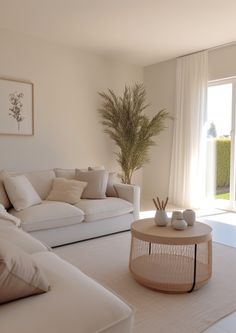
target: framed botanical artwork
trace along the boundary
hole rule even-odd
[[[34,110],[33,83],[25,81],[16,80],[5,78],[0,78],[0,134],[15,135],[34,135]]]

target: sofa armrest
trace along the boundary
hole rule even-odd
[[[134,208],[133,215],[134,213],[134,220],[139,219],[140,205],[140,187],[136,185],[123,184],[117,183],[118,184],[114,184],[115,189],[117,192],[119,198],[126,200],[132,203]]]

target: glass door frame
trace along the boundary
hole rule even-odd
[[[230,78],[214,80],[208,82],[208,87],[226,84],[232,84],[232,101],[231,124],[231,128],[230,135],[231,139],[230,160],[230,199],[228,200],[217,200],[215,199],[213,203],[216,209],[217,208],[222,208],[228,210],[236,211],[236,155],[236,140],[235,136],[236,122],[236,77],[230,77]]]

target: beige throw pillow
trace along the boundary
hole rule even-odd
[[[116,190],[114,186],[115,182],[115,172],[109,172],[108,179],[107,187],[106,192],[106,196],[111,197],[118,197],[117,191]],[[88,167],[89,172],[90,171],[95,170],[105,170],[104,166],[96,167],[97,166],[93,167]]]
[[[88,184],[84,191],[82,195],[82,199],[102,199],[106,198],[106,191],[108,179],[108,172],[105,170],[79,171],[81,170],[77,169],[76,170],[76,179],[80,180],[81,181],[87,182]]]
[[[118,195],[114,185],[115,183],[115,172],[109,172],[108,182],[107,184],[106,195],[109,197],[118,197]]]
[[[8,176],[8,174],[3,170],[1,170],[0,173],[0,203],[6,208],[4,209],[9,209],[11,206],[11,204],[6,192],[4,185],[4,178]]]
[[[21,298],[36,294],[40,294],[48,291],[50,288],[49,284],[44,274],[32,258],[26,253],[21,249],[12,243],[1,239],[0,240],[0,304]]]
[[[87,183],[76,180],[72,180],[63,178],[55,178],[54,180],[52,189],[48,196],[46,200],[59,201],[65,202],[70,204],[74,204],[78,203],[84,190],[87,185]]]
[[[42,201],[41,199],[33,187],[28,179],[24,175],[20,175],[18,176],[14,176],[12,177],[8,176],[4,178],[4,185],[8,196],[15,210],[19,211],[37,204],[41,203]]]

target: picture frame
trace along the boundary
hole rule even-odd
[[[0,77],[0,135],[15,135],[34,136],[34,86],[32,82],[28,81]]]

